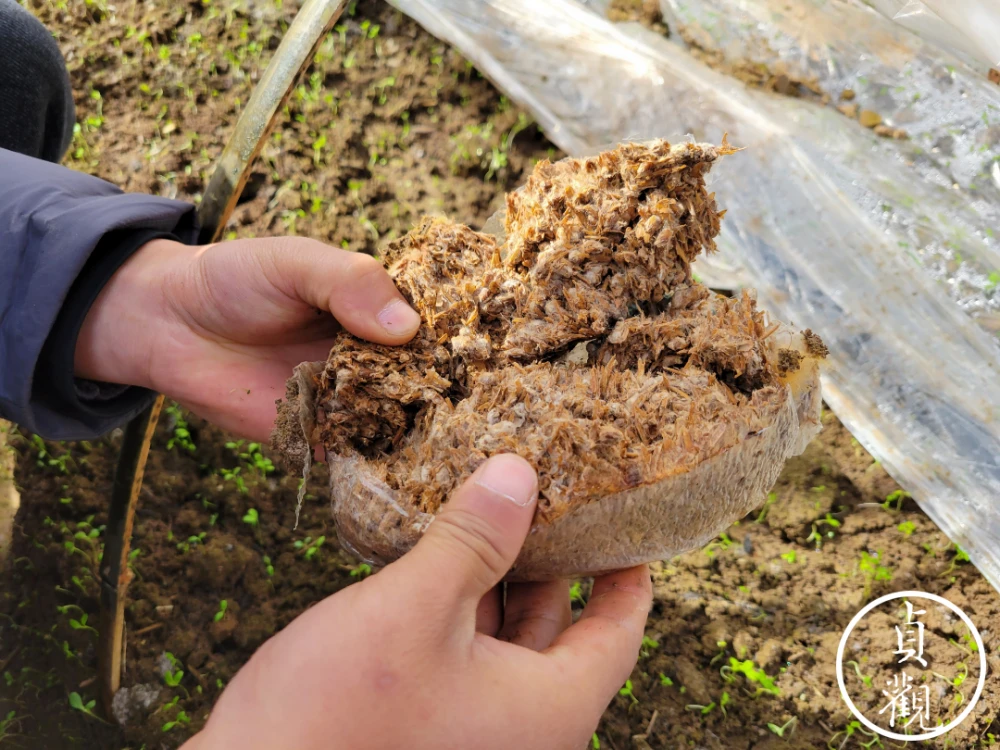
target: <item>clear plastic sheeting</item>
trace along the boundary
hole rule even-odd
[[[930,274],[948,287],[950,296],[990,331],[1000,331],[1000,294],[996,293],[1000,263],[1000,242],[992,234],[1000,229],[1000,89],[976,71],[950,57],[939,48],[858,4],[821,0],[805,0],[792,4],[763,0],[661,0],[665,18],[686,42],[715,52],[720,65],[743,64],[781,74],[793,81],[805,81],[826,95],[806,102],[749,90],[756,110],[765,111],[777,127],[788,130],[801,143],[809,142],[832,167],[843,168],[838,185],[879,224]],[[872,113],[907,136],[902,140],[875,137],[839,110],[838,105]],[[651,46],[676,56],[675,48],[638,29]],[[826,109],[843,119],[824,117],[817,110],[825,100]],[[847,91],[850,102],[840,99]]]
[[[986,0],[866,0],[867,4],[892,20],[960,56],[968,55],[990,66],[1000,66],[1000,5]]]
[[[713,172],[719,204],[728,209],[718,254],[696,270],[711,284],[755,286],[763,306],[783,321],[819,332],[832,351],[824,382],[826,400],[858,439],[914,497],[949,537],[963,547],[996,588],[1000,585],[1000,283],[1000,133],[1000,90],[961,60],[860,3],[841,1],[789,3],[760,0],[663,0],[667,24],[701,27],[703,42],[721,53],[768,64],[780,60],[814,76],[829,98],[794,98],[753,89],[697,60],[675,33],[669,39],[633,24],[615,25],[602,17],[601,1],[549,0],[394,0],[397,6],[437,36],[457,47],[512,98],[531,109],[549,138],[571,154],[589,153],[623,140],[659,137],[719,142],[724,134],[744,151],[723,160]],[[884,139],[834,108],[841,89],[848,89],[909,139]]]

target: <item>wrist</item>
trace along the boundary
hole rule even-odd
[[[79,330],[74,353],[74,376],[90,380],[152,388],[151,360],[166,309],[162,289],[164,277],[179,256],[192,249],[176,241],[162,238],[146,242],[119,267],[104,286],[89,309]]]

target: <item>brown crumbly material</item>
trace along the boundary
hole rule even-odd
[[[425,321],[414,340],[401,348],[370,344],[345,333],[338,337],[326,362],[300,367],[280,408],[276,443],[294,461],[306,451],[295,446],[295,435],[322,446],[328,455],[338,528],[345,543],[376,563],[400,555],[448,497],[487,457],[503,452],[518,452],[539,470],[540,496],[536,527],[554,526],[587,505],[610,498],[637,518],[657,483],[713,487],[720,481],[705,468],[738,445],[751,445],[757,468],[731,481],[737,495],[718,507],[732,509],[776,471],[797,441],[798,427],[776,434],[775,424],[810,420],[817,405],[814,367],[799,375],[803,397],[794,402],[785,376],[817,357],[823,343],[769,324],[750,293],[727,299],[692,280],[691,263],[701,250],[712,251],[722,215],[703,180],[712,162],[734,150],[727,146],[657,142],[628,144],[591,158],[539,163],[523,189],[508,195],[503,240],[442,219],[428,219],[383,253],[391,277]],[[525,576],[550,575],[543,558],[555,551],[533,553],[535,561]],[[559,574],[593,568],[569,557]]]
[[[669,37],[670,33],[669,28],[664,21],[659,0],[611,0],[607,12],[607,18],[614,22],[637,22],[651,30]]]
[[[829,351],[827,347],[820,337],[808,328],[803,331],[803,337],[808,353],[815,358],[822,359],[828,357]]]

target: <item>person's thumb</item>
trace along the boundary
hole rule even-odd
[[[298,237],[260,239],[269,254],[269,270],[267,277],[270,282],[284,288],[286,293],[322,310],[329,311],[343,327],[353,334],[370,341],[386,344],[400,344],[412,338],[421,323],[420,315],[413,310],[396,287],[382,263],[368,255],[330,247],[321,242]]]
[[[536,472],[525,460],[514,454],[500,454],[488,460],[460,487],[435,518],[413,550],[405,558],[409,574],[426,581],[434,581],[436,589],[474,618],[479,599],[503,578],[517,557],[529,529],[537,503],[538,483]]]

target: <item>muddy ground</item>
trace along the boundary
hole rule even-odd
[[[98,587],[95,576],[118,436],[74,444],[50,444],[27,435],[13,435],[22,500],[0,601],[0,748],[175,748],[202,725],[218,693],[259,645],[313,602],[365,576],[366,570],[337,548],[325,501],[310,494],[297,531],[292,531],[297,480],[272,467],[262,453],[172,406],[157,431],[136,524],[129,596],[124,728],[111,727],[82,710],[93,700]],[[992,675],[999,667],[1000,597],[835,419],[825,412],[825,429],[803,456],[791,462],[762,507],[705,548],[654,566],[656,598],[637,668],[604,717],[591,744],[596,748],[849,748],[903,745],[875,738],[850,715],[836,687],[835,656],[842,631],[866,602],[891,591],[915,589],[941,594],[965,610],[982,633],[990,669],[982,699],[960,728],[924,746],[965,748],[993,745],[1000,689]],[[380,242],[404,232],[424,213],[444,213],[479,227],[539,158],[560,156],[522,111],[504,98],[464,58],[382,3],[353,5],[324,44],[267,147],[229,230],[234,237],[297,232],[357,251],[376,252]],[[292,2],[71,0],[27,3],[55,34],[67,56],[81,123],[66,163],[130,189],[196,201],[213,164],[298,3]],[[978,676],[978,649],[961,622],[929,606],[924,683],[932,697],[933,721],[946,723],[968,704]],[[853,700],[873,718],[883,702],[880,685],[891,676],[899,605],[878,609],[852,637],[846,683]],[[318,493],[325,483],[319,466],[308,486]],[[587,598],[584,581],[573,608]]]

